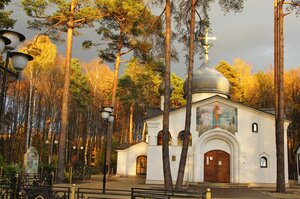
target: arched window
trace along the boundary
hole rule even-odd
[[[182,146],[183,145],[184,135],[184,131],[180,131],[182,132],[179,132],[178,136],[177,143],[178,146]],[[190,137],[189,138],[189,146],[192,146],[192,137],[191,133],[189,133]]]
[[[268,166],[267,157],[264,156],[260,158],[260,168],[267,168]]]
[[[161,131],[158,133],[157,140],[157,145],[162,145],[163,143],[163,131]],[[172,139],[170,132],[169,133],[169,145],[171,145]]]
[[[146,175],[147,167],[147,156],[143,155],[139,156],[138,155],[136,162],[136,174],[139,175]]]
[[[253,123],[252,126],[252,132],[258,132],[258,124],[257,123]]]

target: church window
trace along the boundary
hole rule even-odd
[[[184,131],[181,131],[180,133],[179,131],[177,143],[178,146],[182,146],[183,145],[184,135]],[[189,142],[189,146],[192,146],[192,136],[190,132],[189,135],[190,133]]]
[[[147,156],[143,155],[139,156],[138,155],[136,162],[136,174],[139,175],[146,175],[147,165]]]
[[[158,133],[157,140],[157,145],[162,145],[163,143],[163,131],[161,131]],[[169,133],[169,145],[171,145],[172,138],[170,132]]]
[[[268,167],[267,158],[263,156],[263,157],[260,158],[260,168],[267,168]]]
[[[257,123],[253,123],[252,126],[252,132],[258,132],[258,124]]]

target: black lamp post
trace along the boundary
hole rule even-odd
[[[104,155],[103,172],[103,187],[102,191],[104,195],[105,194],[106,188],[106,182],[107,166],[108,168],[106,157],[107,159],[107,138],[108,124],[109,122],[112,123],[114,119],[114,115],[112,114],[113,110],[113,108],[111,107],[106,107],[101,110],[101,116],[103,120],[104,118],[105,124],[105,136]]]
[[[24,53],[18,52],[12,52],[9,50],[14,50],[19,44],[21,42],[25,40],[25,36],[22,34],[14,31],[8,30],[0,30],[0,52],[1,54],[5,48],[6,50],[6,57],[4,61],[0,66],[2,75],[2,83],[0,99],[0,118],[2,119],[3,114],[5,109],[5,93],[7,85],[7,76],[11,77],[17,80],[19,77],[19,73],[24,69],[28,62],[29,61],[34,60],[32,56]],[[12,60],[12,64],[15,70],[15,71],[11,70],[8,66],[9,62],[9,58],[13,59]]]

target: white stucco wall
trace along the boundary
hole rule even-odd
[[[298,150],[296,152],[296,156],[295,160],[296,158],[297,167],[297,171],[298,179],[297,177],[298,181],[298,184],[300,184],[300,175],[299,171],[300,165],[299,166],[300,158],[300,147],[298,147]]]
[[[117,175],[126,176],[135,176],[136,174],[136,163],[137,157],[143,155],[147,155],[147,143],[143,142],[142,142],[128,148],[124,150],[117,150],[118,154],[117,163]]]
[[[189,147],[186,170],[184,180],[190,182],[203,182],[204,178],[204,173],[203,158],[205,153],[212,150],[222,150],[230,154],[230,182],[235,183],[246,183],[253,186],[261,184],[271,185],[276,183],[276,156],[275,133],[275,123],[274,116],[231,101],[221,97],[217,96],[193,104],[192,109],[191,132],[192,136],[192,147]],[[196,107],[203,106],[209,104],[216,102],[237,108],[237,113],[238,129],[236,133],[232,133],[219,128],[212,129],[204,133],[199,137],[199,133],[196,130]],[[148,146],[147,155],[148,161],[146,183],[163,183],[162,147],[157,145],[157,133],[162,130],[162,116],[158,116],[147,120],[148,130]],[[170,158],[171,170],[173,181],[175,181],[177,177],[178,164],[180,159],[181,147],[177,145],[177,141],[178,133],[184,129],[185,117],[185,107],[171,112],[170,113],[170,121],[169,130],[172,137],[172,142],[169,149],[170,153]],[[288,170],[286,132],[288,123],[286,121],[285,126],[285,171],[286,183],[288,183]],[[260,159],[262,156],[266,157],[268,162],[268,168],[260,168]],[[118,158],[118,163],[125,162],[129,166],[128,157],[124,158],[120,152],[120,161]],[[252,124],[257,122],[258,128],[258,132],[252,132]]]

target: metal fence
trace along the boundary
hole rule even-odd
[[[126,198],[137,199],[151,199],[155,198],[160,199],[183,199],[190,198],[207,199],[211,199],[211,193],[209,189],[205,193],[194,192],[178,191],[174,191],[159,189],[131,188],[131,190],[113,189],[107,189],[103,195],[103,189],[80,188],[76,188],[74,184],[71,188],[67,187],[49,186],[23,186],[7,184],[6,185],[2,184],[0,187],[0,199],[54,199],[118,199]]]
[[[211,193],[210,189],[207,189],[206,192],[202,193],[197,192],[179,191],[171,190],[157,189],[137,188],[132,188],[131,191],[131,197],[132,199],[136,199],[143,198],[143,199],[158,198],[166,199],[173,198],[179,199],[188,198],[209,199],[211,199]]]
[[[54,198],[59,199],[69,199],[71,195],[71,189],[67,187],[62,187],[42,186],[22,186],[14,184],[1,184],[0,187],[0,198],[3,199],[36,199],[41,198],[50,199]]]
[[[8,176],[0,181],[0,199],[67,199],[113,199],[111,198],[118,199],[126,198],[137,199],[150,199],[154,198],[165,199],[177,198],[175,199],[192,198],[207,199],[211,199],[211,193],[209,188],[204,193],[196,192],[178,191],[159,189],[133,188],[131,190],[113,189],[106,189],[105,192],[101,189],[83,188],[76,188],[75,183],[71,188],[67,187],[51,186],[51,181],[46,180],[46,178],[42,178],[38,175],[17,175],[13,176]]]

